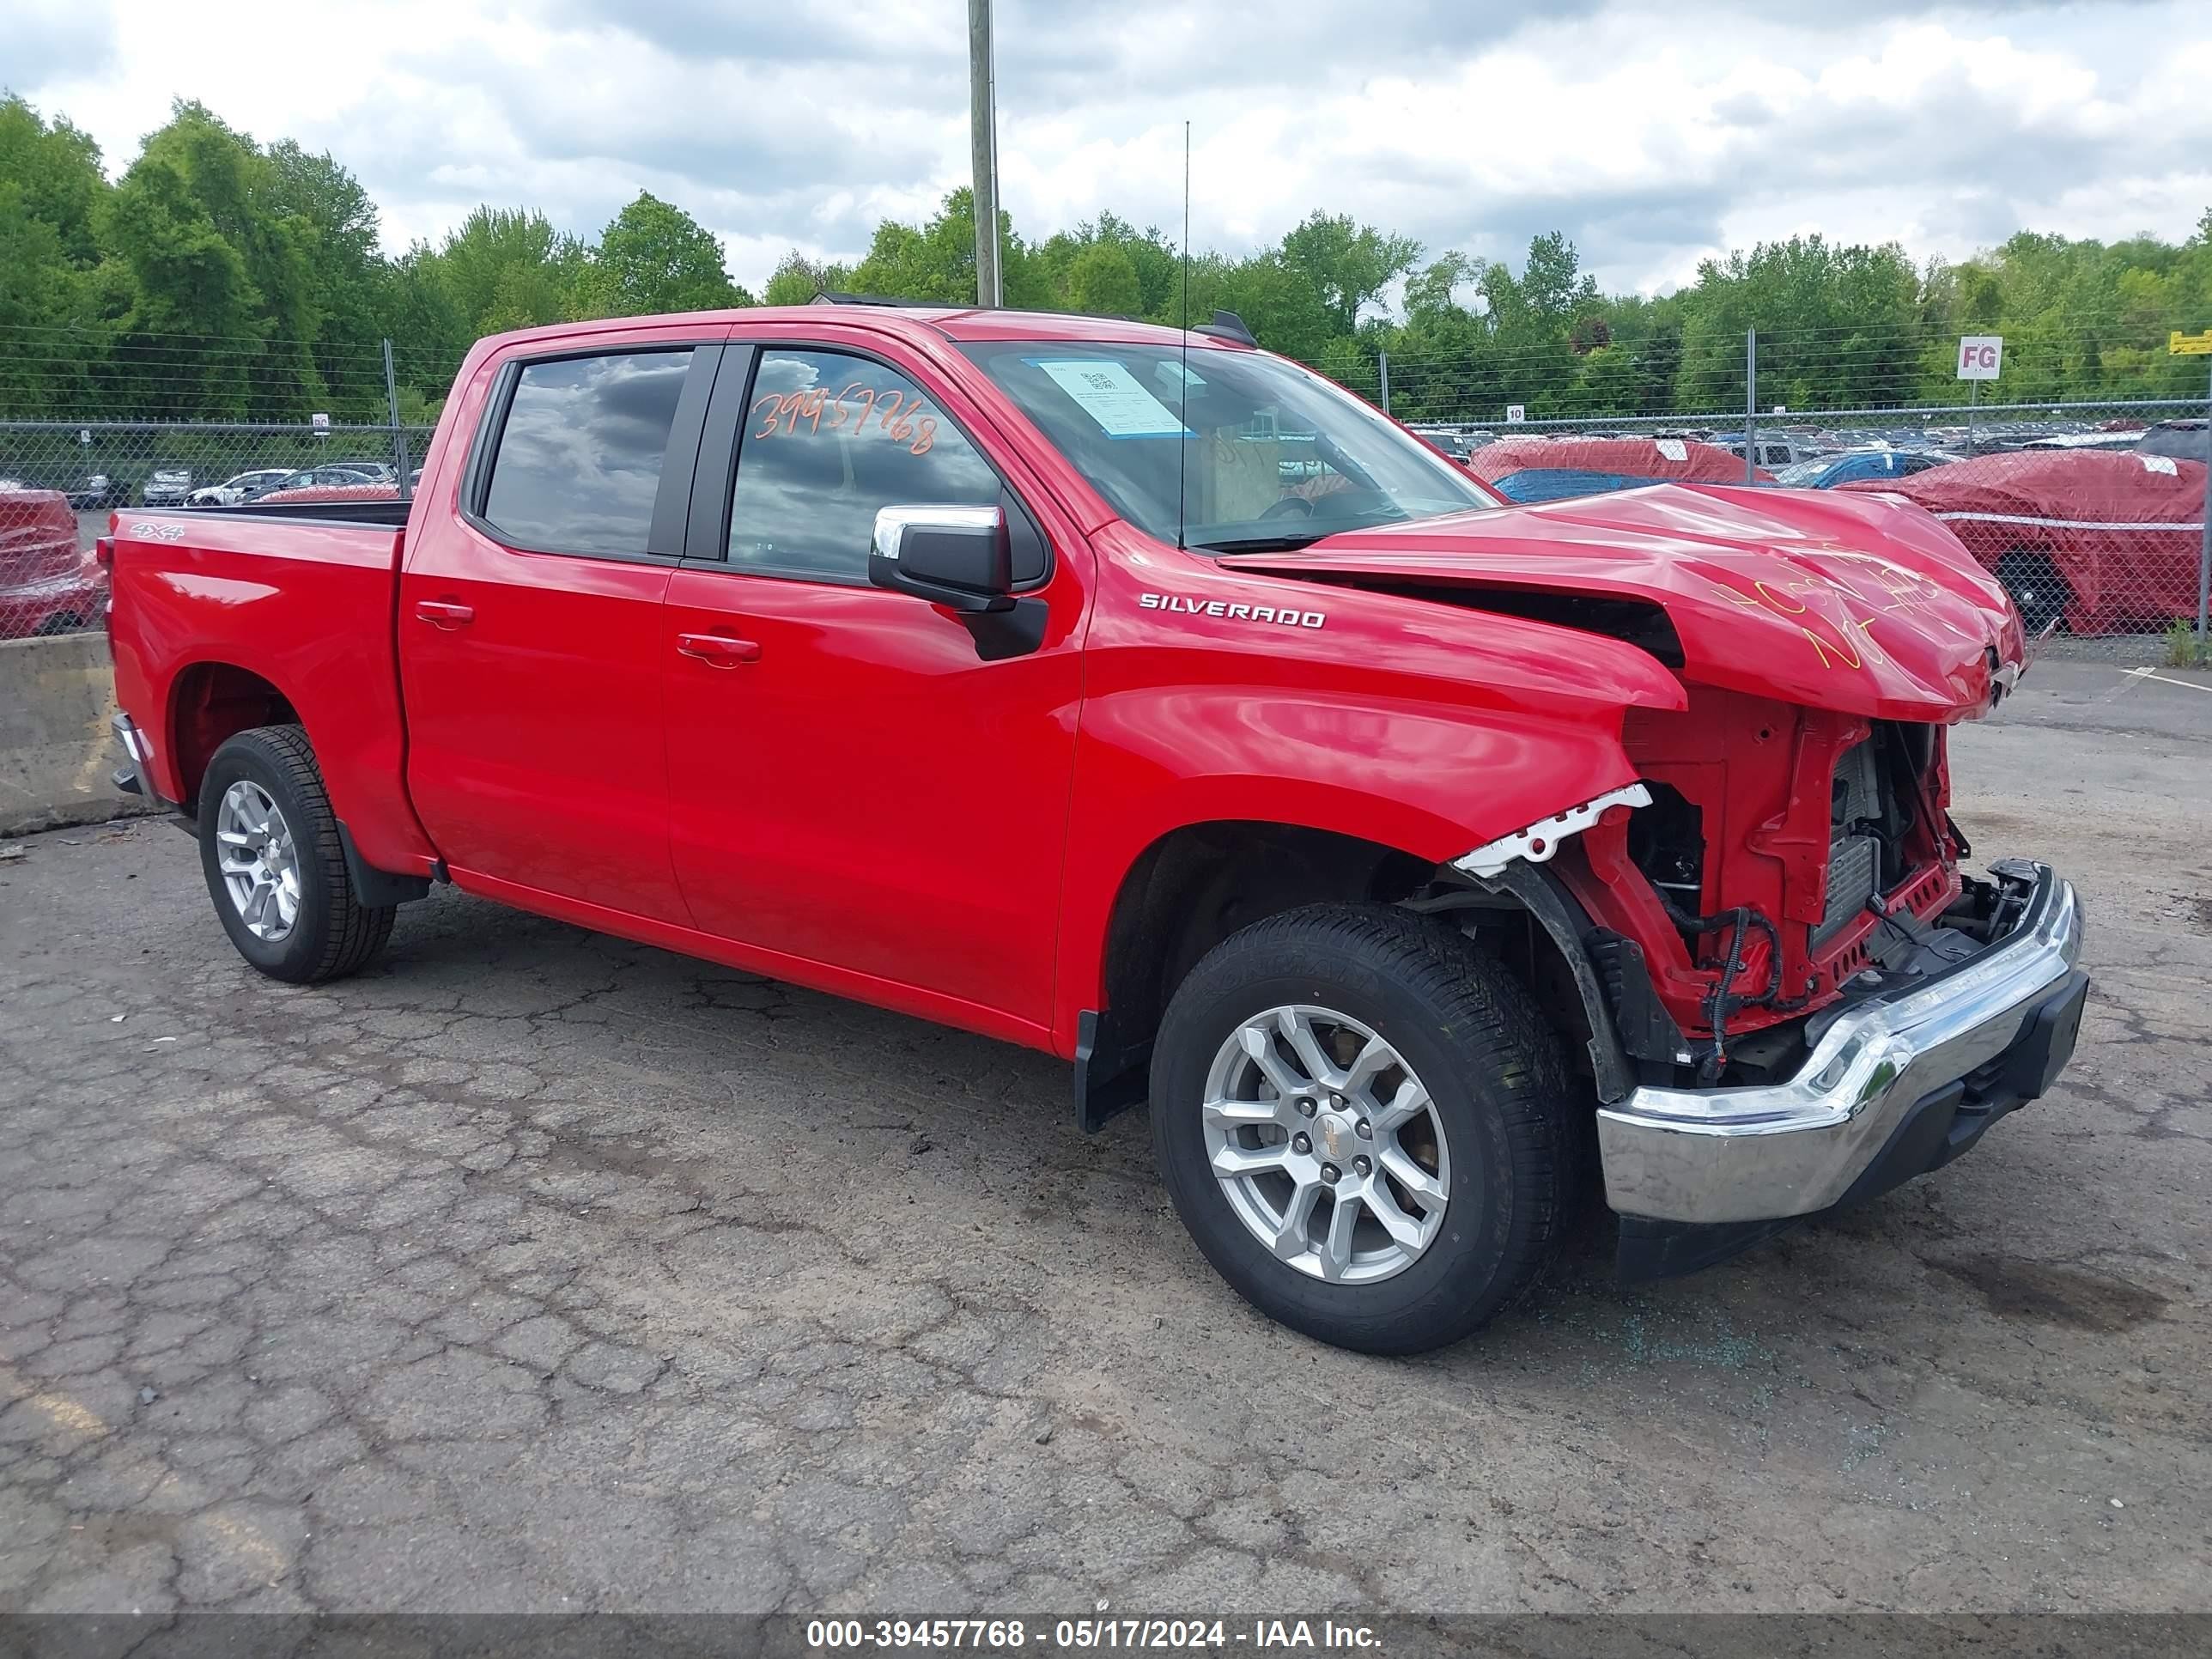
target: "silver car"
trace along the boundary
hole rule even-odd
[[[187,504],[193,506],[219,506],[235,505],[247,499],[252,493],[274,485],[277,481],[289,476],[292,469],[280,467],[252,470],[233,476],[221,483],[205,486],[191,490],[186,499]]]
[[[179,466],[160,466],[151,473],[142,490],[142,500],[147,506],[178,506],[185,503],[193,486],[193,475],[189,468]]]

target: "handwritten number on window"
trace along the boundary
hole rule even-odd
[[[803,428],[811,434],[847,428],[854,438],[867,434],[872,419],[877,430],[919,457],[932,449],[938,424],[932,416],[919,414],[926,400],[917,392],[909,402],[897,387],[878,391],[856,381],[845,386],[832,400],[824,387],[815,386],[782,393],[766,393],[754,402],[750,413],[760,422],[749,434],[757,440],[793,435]]]

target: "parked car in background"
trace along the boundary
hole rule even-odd
[[[2136,449],[2147,434],[2142,428],[2120,429],[2058,434],[2030,440],[2019,447],[2024,451],[2103,451],[2121,452]]]
[[[279,467],[258,469],[238,473],[220,483],[194,489],[186,498],[186,504],[192,506],[234,505],[248,498],[255,490],[271,488],[291,473],[295,469]]]
[[[1771,469],[1791,465],[1815,457],[1820,452],[1809,446],[1790,438],[1760,438],[1756,441],[1756,465]],[[1713,441],[1741,461],[1746,451],[1747,441],[1742,433],[1723,434]]]
[[[1475,452],[1466,464],[1474,475],[1512,501],[1531,503],[1604,493],[1661,482],[1746,483],[1744,460],[1714,445],[1678,438],[1504,438]],[[1772,475],[1761,471],[1754,481],[1772,483]]]
[[[70,506],[78,510],[98,510],[115,504],[116,493],[111,475],[104,471],[90,471],[78,477],[64,491]]]
[[[2134,447],[2138,453],[2195,460],[2201,463],[2212,464],[2212,420],[2199,417],[2171,420],[2159,422],[2144,432]]]
[[[1853,451],[1843,454],[1815,458],[1784,467],[1776,475],[1776,483],[1786,488],[1826,489],[1868,479],[1891,479],[1905,477],[1949,462],[1956,458],[1941,451],[1883,448]]]
[[[1842,486],[1843,489],[1888,493],[1923,507],[1945,525],[2010,593],[2031,635],[2057,623],[2075,633],[2162,629],[2176,617],[2194,617],[2208,466],[2169,456],[2084,450],[2022,450],[1960,461],[1893,481],[1875,480]]]
[[[57,490],[9,487],[0,481],[0,638],[17,638],[70,631],[97,623],[102,614],[107,580],[92,556],[80,549],[75,514],[65,494]]]
[[[153,471],[142,488],[141,497],[144,504],[149,506],[178,506],[185,503],[193,486],[193,473],[188,466],[160,463]]]

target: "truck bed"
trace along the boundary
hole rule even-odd
[[[386,870],[416,871],[433,855],[404,798],[404,725],[397,674],[394,611],[408,502],[368,501],[179,509],[124,509],[114,520],[110,629],[120,706],[146,712],[154,744],[149,781],[164,799],[191,812],[206,758],[243,711],[251,725],[296,720],[315,733],[315,746],[335,809],[365,859]]]

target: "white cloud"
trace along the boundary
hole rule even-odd
[[[1928,6],[1880,0],[1809,18],[1717,0],[1560,0],[1514,9],[1508,25],[1443,0],[1378,6],[1370,0],[1123,0],[1108,8],[1000,0],[999,51],[1002,189],[1019,228],[1036,237],[1109,210],[1174,233],[1181,222],[1182,120],[1193,122],[1192,232],[1197,244],[1240,249],[1272,240],[1317,206],[1488,257],[1517,258],[1532,233],[1564,228],[1607,287],[1655,289],[1688,278],[1699,258],[1758,239],[1816,230],[1841,240],[1902,240],[1916,255],[1961,256],[2022,226],[2073,235],[2187,234],[2212,193],[2212,9],[2181,1]],[[88,127],[119,167],[177,96],[198,98],[243,129],[331,149],[382,204],[388,244],[437,235],[480,201],[537,206],[586,235],[641,187],[677,200],[723,236],[733,275],[757,286],[786,247],[850,258],[883,216],[918,221],[967,173],[964,9],[950,0],[859,0],[804,10],[715,0],[370,0],[343,8],[161,0],[16,0],[7,78],[15,89]]]

